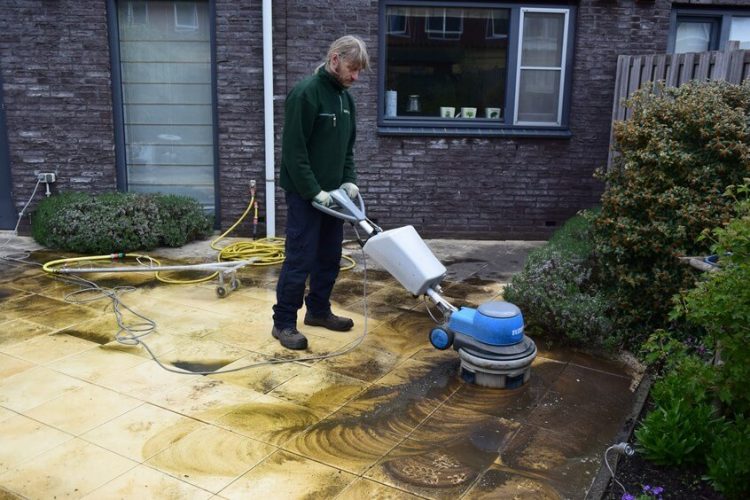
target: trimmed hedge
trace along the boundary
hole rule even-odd
[[[154,194],[120,193],[108,193],[95,196],[82,193],[64,193],[44,199],[38,206],[32,218],[32,235],[39,244],[52,248],[86,254],[102,254],[152,249],[158,246],[177,247],[196,239],[203,239],[210,234],[212,223],[196,200],[185,196]]]

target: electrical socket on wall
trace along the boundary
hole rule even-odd
[[[47,172],[43,173],[38,173],[37,176],[38,181],[48,183],[53,183],[56,181],[56,177],[55,173],[50,172]]]

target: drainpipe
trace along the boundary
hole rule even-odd
[[[272,0],[263,0],[262,5],[263,40],[264,121],[265,141],[265,180],[266,186],[265,190],[266,212],[266,236],[270,238],[275,237],[275,204],[274,131],[273,90],[273,65],[272,42]]]

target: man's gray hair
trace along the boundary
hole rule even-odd
[[[326,58],[325,64],[329,64],[334,54],[338,54],[340,58],[348,63],[357,69],[365,70],[369,68],[369,57],[365,43],[361,38],[351,35],[345,35],[334,41],[329,48]]]

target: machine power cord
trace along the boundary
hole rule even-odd
[[[210,371],[189,371],[168,366],[161,362],[143,338],[154,331],[156,327],[156,322],[136,312],[121,302],[119,293],[133,291],[135,287],[118,287],[114,289],[102,288],[92,281],[75,276],[68,278],[54,277],[74,282],[88,287],[70,293],[65,296],[66,301],[79,304],[91,302],[106,297],[111,300],[119,329],[115,337],[116,341],[121,344],[131,346],[139,345],[144,348],[152,359],[163,369],[171,373],[190,375],[217,375],[235,372],[266,365],[322,360],[340,356],[349,353],[355,349],[363,342],[367,335],[368,316],[367,301],[367,264],[365,254],[362,250],[363,266],[363,332],[354,342],[343,348],[326,354],[296,358],[287,358],[283,359],[275,358],[230,369]],[[123,308],[144,322],[126,326],[123,316]],[[78,298],[78,295],[95,293],[92,297]]]

